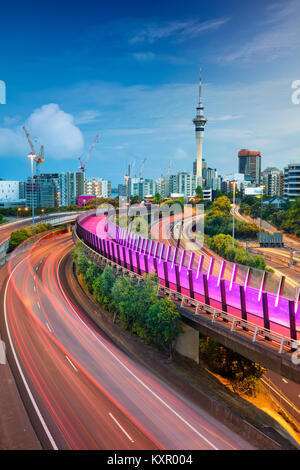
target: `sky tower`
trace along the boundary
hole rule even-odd
[[[200,65],[200,72],[199,95],[199,103],[196,109],[197,113],[195,118],[193,122],[195,126],[196,137],[197,149],[197,156],[196,177],[196,186],[203,186],[202,171],[202,150],[204,135],[204,128],[207,121],[204,116],[204,108],[202,102],[202,68]]]

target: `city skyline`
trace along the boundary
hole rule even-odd
[[[203,64],[203,99],[208,121],[206,128],[203,155],[210,167],[217,168],[221,174],[237,172],[236,154],[242,147],[262,151],[263,167],[275,165],[282,167],[299,158],[299,144],[300,108],[291,102],[292,82],[298,78],[295,57],[299,40],[296,31],[300,14],[299,1],[255,2],[249,7],[232,1],[226,6],[189,5],[175,7],[171,16],[166,5],[158,15],[158,3],[153,3],[153,16],[149,18],[142,9],[135,11],[133,1],[126,11],[119,5],[119,18],[113,18],[112,10],[108,7],[95,17],[88,12],[82,19],[82,26],[78,35],[74,38],[74,30],[59,31],[58,38],[46,39],[48,24],[44,35],[38,29],[30,55],[27,51],[33,44],[33,39],[26,37],[24,58],[20,58],[18,35],[24,33],[24,25],[20,25],[20,31],[13,40],[5,27],[0,34],[10,44],[2,57],[8,66],[1,73],[0,79],[5,81],[7,90],[6,104],[0,106],[0,157],[8,162],[1,174],[1,178],[18,179],[29,174],[27,156],[28,146],[21,129],[24,122],[33,137],[45,146],[46,161],[43,165],[43,172],[78,171],[78,157],[87,152],[96,134],[101,136],[87,167],[87,176],[96,176],[112,180],[112,187],[123,181],[129,163],[137,157],[136,169],[147,158],[144,174],[155,179],[167,172],[169,161],[173,160],[172,172],[191,171],[196,155],[193,120],[198,94],[199,64]],[[54,16],[54,11],[49,11],[49,23],[61,26],[61,21]],[[267,40],[274,31],[279,36],[278,43],[270,45]],[[56,46],[63,36],[67,47],[58,54]],[[241,21],[246,15],[249,26],[246,35],[241,26]],[[34,76],[25,74],[27,63],[31,64],[35,72]],[[9,18],[13,13],[11,7],[5,5],[3,15]],[[17,81],[18,72],[22,74],[22,84]],[[41,46],[47,51],[41,58]],[[42,14],[37,7],[37,19]],[[36,37],[41,38],[41,45],[36,41]],[[257,21],[260,12],[263,20]]]

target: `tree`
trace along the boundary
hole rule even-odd
[[[198,200],[202,200],[203,198],[203,191],[201,186],[199,186],[201,185],[197,186],[196,191],[196,197]]]
[[[93,294],[96,301],[102,304],[110,311],[114,309],[114,304],[112,298],[112,289],[114,285],[115,281],[115,277],[112,270],[111,266],[106,266],[103,272],[96,277],[93,283]]]
[[[157,204],[161,202],[161,197],[160,193],[156,193],[154,197],[153,198],[152,202],[155,204]]]
[[[180,315],[175,305],[168,297],[164,299],[159,299],[147,309],[145,324],[147,331],[152,341],[159,346],[162,346],[169,349],[172,354],[172,346],[173,342],[181,331],[180,320]]]
[[[248,395],[255,395],[259,387],[259,381],[267,369],[254,362],[225,347],[208,337],[201,337],[199,342],[200,350],[200,356],[209,366],[212,371],[217,373],[226,378],[230,379],[234,391],[247,394]]]
[[[139,195],[136,195],[132,197],[131,200],[131,204],[135,204],[140,203],[142,199],[141,198]]]

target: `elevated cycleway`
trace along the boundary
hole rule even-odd
[[[237,283],[234,279],[228,280],[212,275],[210,270],[202,272],[200,261],[197,269],[193,269],[193,252],[187,254],[185,251],[143,238],[118,227],[105,215],[96,217],[94,212],[79,215],[73,239],[82,241],[89,256],[101,265],[111,264],[116,272],[129,274],[139,280],[145,273],[155,273],[159,279],[159,290],[162,295],[168,295],[178,304],[183,318],[191,326],[252,360],[259,362],[266,367],[289,378],[295,382],[300,383],[300,373],[298,353],[300,334],[300,307],[296,301],[265,292],[262,284],[258,289]]]

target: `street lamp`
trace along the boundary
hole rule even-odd
[[[236,188],[237,182],[233,182],[232,185],[233,183],[233,217],[232,234],[232,247],[234,248],[235,230],[235,204]]]
[[[265,186],[263,184],[261,187],[262,192],[261,195],[261,206],[260,221],[260,228],[262,228],[262,218],[263,202],[263,195]]]
[[[31,179],[32,195],[31,193],[32,199],[32,225],[34,225],[34,200],[33,189],[34,185],[33,180],[33,161],[37,160],[36,159],[36,155],[32,154],[28,154],[28,158],[30,158],[31,162]]]
[[[19,219],[19,213],[20,215],[21,208],[18,208],[17,211],[17,216]]]

